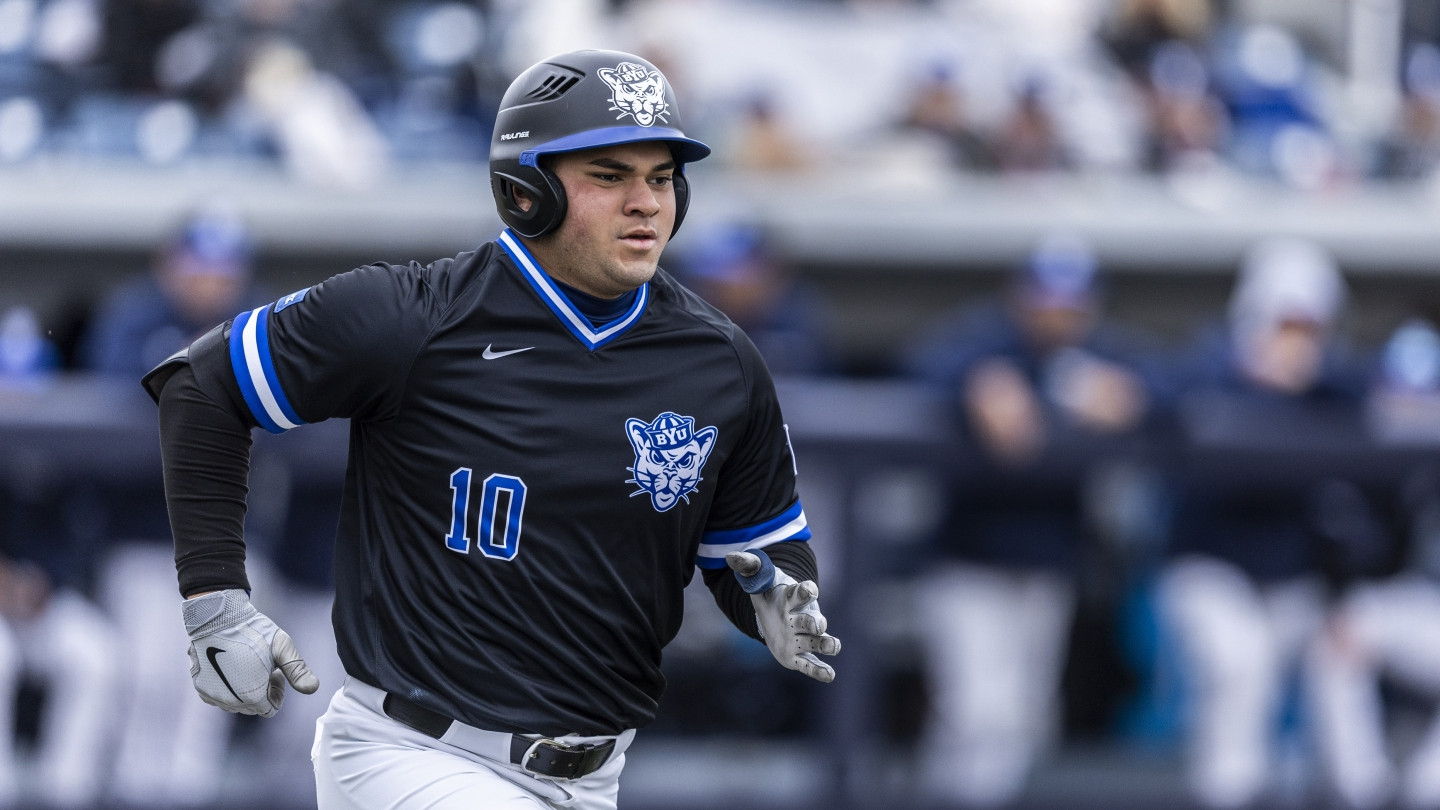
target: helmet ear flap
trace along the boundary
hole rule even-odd
[[[672,177],[672,182],[676,205],[674,221],[671,237],[677,232],[685,216],[688,207],[690,192],[688,180],[683,172],[683,164],[676,169]]]
[[[542,168],[524,172],[525,178],[512,173],[498,171],[492,172],[492,191],[500,206],[500,212],[505,223],[519,235],[526,238],[536,238],[558,228],[565,216],[567,209],[567,201],[563,185],[554,173]],[[529,209],[522,208],[514,196],[517,189],[522,191],[532,200]]]

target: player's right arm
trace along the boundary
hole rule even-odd
[[[302,692],[313,692],[318,686],[285,633],[249,604],[243,535],[252,429],[258,426],[275,433],[328,417],[384,418],[397,408],[405,372],[433,323],[435,298],[420,271],[373,267],[344,274],[223,323],[147,375],[143,384],[159,404],[162,462],[186,624],[191,637],[192,676],[203,699],[233,712],[268,715],[278,710],[285,679]]]
[[[229,588],[246,589],[243,534],[252,428],[259,427],[275,434],[329,418],[383,419],[397,412],[408,369],[441,309],[423,267],[397,268],[379,265],[359,268],[240,315],[214,329],[149,373],[142,382],[160,406],[162,460],[182,596]]]

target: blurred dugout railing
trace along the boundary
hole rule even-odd
[[[933,558],[926,541],[944,508],[944,481],[974,472],[950,425],[946,406],[921,389],[903,382],[782,379],[778,383],[799,460],[801,489],[822,563],[823,603],[833,631],[845,640],[836,683],[825,687],[778,669],[759,645],[694,644],[706,628],[688,623],[665,659],[672,686],[655,726],[639,738],[621,792],[627,808],[712,807],[863,809],[924,804],[906,793],[912,786],[915,713],[923,708],[923,685],[913,677],[921,649],[905,584]],[[1352,420],[1278,424],[1236,410],[1222,398],[1189,402],[1181,410],[1177,443],[1141,439],[1120,444],[1058,446],[1041,474],[1053,480],[1080,479],[1119,469],[1185,474],[1242,488],[1268,478],[1306,479],[1343,474],[1369,485],[1385,485],[1420,465],[1440,461],[1433,436],[1376,438],[1372,429]],[[65,376],[26,388],[0,390],[0,481],[13,488],[77,480],[158,486],[160,473],[154,408],[135,383]],[[277,438],[256,432],[256,468],[281,461],[288,481],[338,493],[344,468],[345,422],[333,421]],[[1135,777],[1147,767],[1137,758],[1130,773],[1123,756],[1110,779],[1097,770],[1050,789],[1072,793],[1035,798],[1027,807],[1068,806],[1144,807],[1177,800],[1178,782]],[[1114,551],[1107,566],[1142,566],[1159,549],[1136,547]],[[1143,483],[1155,478],[1143,474],[1120,479]]]

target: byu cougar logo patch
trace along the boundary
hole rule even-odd
[[[636,455],[635,465],[630,468],[635,477],[627,481],[640,487],[632,496],[649,493],[655,510],[662,512],[670,509],[696,489],[702,469],[718,437],[718,431],[714,426],[695,431],[693,417],[664,412],[650,423],[634,418],[626,420],[626,431]]]
[[[611,109],[619,111],[617,120],[630,114],[640,126],[651,127],[656,121],[667,122],[668,107],[664,95],[664,79],[658,71],[648,71],[641,65],[630,62],[622,62],[613,69],[603,68],[598,71],[599,76],[612,88]]]

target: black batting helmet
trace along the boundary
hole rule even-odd
[[[708,156],[711,150],[707,145],[683,135],[677,103],[671,85],[653,64],[635,55],[617,51],[585,50],[555,56],[537,63],[514,80],[503,97],[495,123],[489,161],[492,190],[501,219],[520,236],[533,238],[556,229],[565,217],[567,202],[562,184],[553,173],[539,164],[541,156],[606,146],[645,141],[667,141],[678,165],[673,179],[676,204],[674,230],[678,230],[688,205],[689,191],[682,165]],[[535,202],[524,211],[516,203],[513,192],[518,186]]]

